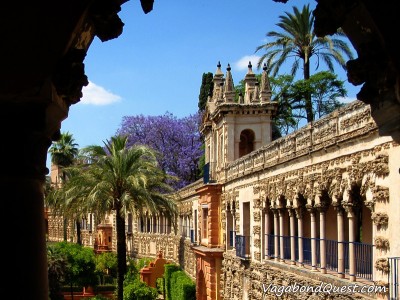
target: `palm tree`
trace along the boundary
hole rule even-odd
[[[65,174],[62,169],[72,165],[79,152],[78,145],[75,141],[72,134],[68,132],[64,132],[66,133],[61,133],[59,140],[54,142],[49,149],[49,153],[51,154],[51,163],[57,166],[61,169],[62,180],[65,181]]]
[[[340,38],[323,37],[317,38],[314,32],[314,16],[308,4],[303,6],[301,12],[297,7],[293,7],[293,14],[287,12],[283,15],[279,16],[280,22],[275,24],[283,30],[282,32],[270,31],[265,36],[274,40],[257,47],[255,52],[262,50],[267,51],[259,59],[257,67],[260,69],[264,62],[271,76],[275,77],[278,73],[282,65],[290,59],[294,60],[291,70],[291,75],[294,76],[301,66],[303,69],[303,79],[307,81],[310,77],[310,61],[313,56],[317,59],[316,69],[318,69],[321,61],[325,63],[330,71],[334,72],[334,62],[338,63],[346,71],[346,61],[342,54],[346,55],[349,59],[353,59],[353,54],[347,43],[342,38],[346,36],[340,28],[335,35]],[[314,120],[314,116],[312,108],[311,95],[307,94],[305,97],[305,106],[307,117],[307,121],[310,122]]]
[[[57,166],[60,172],[61,180],[62,183],[65,183],[67,179],[64,169],[72,165],[79,152],[78,145],[75,141],[72,134],[67,131],[67,132],[60,134],[60,138],[56,141],[52,143],[51,147],[49,148],[49,152],[51,155],[51,163]],[[76,220],[77,235],[79,244],[81,243],[80,238],[80,222]],[[64,215],[64,240],[67,240],[67,220]],[[55,207],[51,207],[51,203],[48,204],[53,210]],[[58,181],[55,186],[58,187]]]
[[[85,211],[95,212],[98,217],[102,218],[114,211],[116,218],[117,252],[118,263],[117,286],[118,300],[123,299],[123,283],[127,268],[126,251],[125,218],[128,212],[135,213],[139,215],[146,210],[155,213],[164,212],[175,221],[176,215],[176,204],[172,197],[172,187],[166,183],[171,178],[159,168],[157,161],[157,153],[147,146],[137,145],[127,148],[127,137],[117,136],[104,143],[105,147],[95,145],[84,148],[83,152],[87,157],[87,163],[67,168],[69,179],[61,189],[66,202],[70,203],[71,207],[79,207]]]

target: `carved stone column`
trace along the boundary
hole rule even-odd
[[[310,214],[311,224],[311,262],[312,266],[311,270],[313,271],[317,271],[317,254],[316,249],[317,251],[316,242],[316,229],[317,231],[316,224],[316,218],[315,214],[316,214],[314,207],[310,206],[312,205],[307,205],[307,210],[308,210]]]
[[[295,212],[293,209],[289,209],[288,212],[289,212],[290,222],[290,240],[291,260],[291,264],[295,265],[295,229]]]
[[[275,209],[273,210],[274,218],[274,251],[275,261],[278,261],[279,259],[279,236],[280,232],[279,231],[279,213],[277,209]]]
[[[283,235],[284,229],[284,221],[283,219],[284,215],[283,215],[284,213],[283,209],[279,209],[278,213],[279,219],[279,228],[280,246],[280,260],[283,261],[285,260],[284,255],[284,239]]]
[[[299,256],[298,262],[299,266],[304,266],[303,261],[304,260],[303,253],[303,211],[304,211],[302,207],[299,207],[295,209],[296,213],[296,214],[298,226],[298,258]]]
[[[346,211],[349,222],[349,271],[350,281],[356,281],[356,267],[355,246],[354,244],[355,240],[356,218],[353,207],[351,203],[350,203],[344,207]]]
[[[326,274],[327,270],[326,269],[326,239],[325,241],[326,234],[326,227],[325,222],[326,212],[328,208],[328,207],[325,203],[321,202],[322,203],[319,203],[317,207],[317,211],[319,212],[320,228],[320,269],[321,273]]]
[[[272,258],[269,255],[269,242],[271,230],[270,226],[269,213],[268,208],[264,208],[263,212],[264,212],[263,220],[264,222],[264,252],[265,250],[264,257],[268,259]]]
[[[343,208],[338,205],[334,207],[337,213],[337,231],[338,251],[338,277],[340,278],[344,278],[345,276],[345,272],[344,243],[343,245],[344,239],[344,223]]]

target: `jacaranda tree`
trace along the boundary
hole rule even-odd
[[[137,144],[142,144],[147,145],[161,154],[158,158],[159,165],[165,172],[171,175],[176,176],[179,180],[173,183],[174,188],[179,189],[195,181],[200,178],[199,160],[203,153],[202,142],[199,130],[200,120],[200,114],[196,113],[187,117],[179,118],[168,112],[163,115],[157,116],[148,116],[140,115],[123,117],[121,126],[116,135],[123,135],[128,137],[128,147]]]

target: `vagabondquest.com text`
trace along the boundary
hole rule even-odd
[[[386,287],[382,286],[368,285],[364,285],[352,284],[341,286],[336,286],[332,284],[328,283],[322,283],[316,286],[301,285],[296,283],[289,285],[285,286],[277,285],[271,283],[267,284],[263,283],[263,294],[271,293],[277,296],[281,296],[285,293],[312,293],[319,294],[317,293],[334,294],[352,294],[356,293],[367,294],[386,293]]]

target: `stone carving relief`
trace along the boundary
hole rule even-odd
[[[374,223],[377,227],[377,229],[380,229],[382,227],[386,227],[388,223],[389,218],[387,214],[382,212],[375,212],[377,213],[372,213],[372,216],[371,216]]]
[[[374,241],[375,241],[375,245],[377,249],[385,250],[389,250],[390,246],[390,244],[389,240],[381,236],[377,236]]]
[[[378,258],[375,263],[375,268],[380,271],[386,274],[388,274],[390,268],[388,260],[385,258]]]

